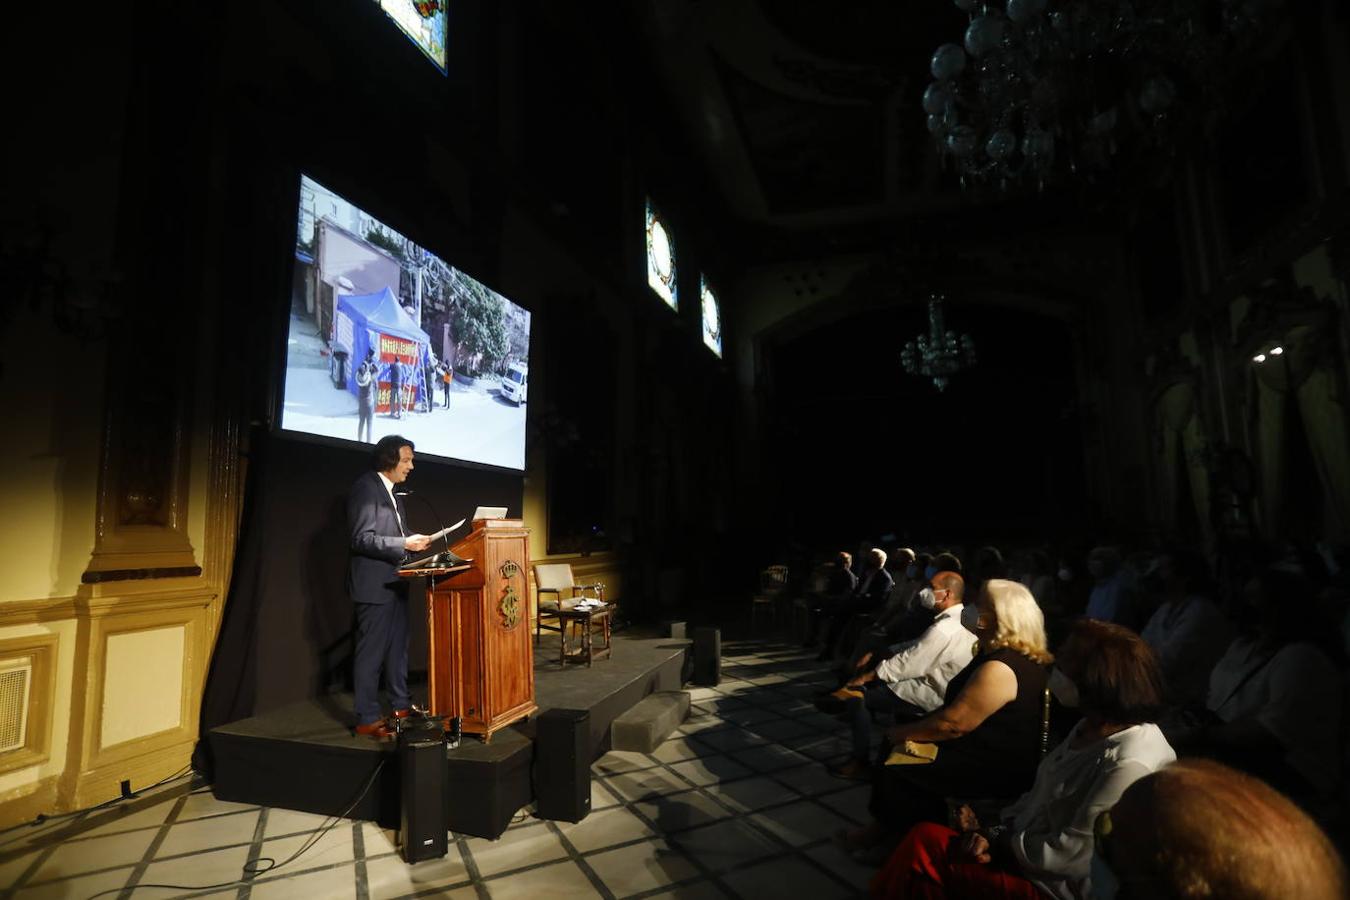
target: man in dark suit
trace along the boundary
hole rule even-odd
[[[841,650],[836,645],[848,621],[855,616],[874,612],[885,602],[894,584],[893,578],[885,568],[887,554],[879,548],[872,548],[866,556],[863,571],[859,576],[857,586],[849,597],[835,606],[823,648],[818,658],[823,661],[831,659]]]
[[[412,708],[407,687],[408,599],[407,583],[397,577],[398,568],[411,554],[427,549],[431,541],[426,535],[409,533],[401,502],[394,496],[394,488],[404,482],[413,468],[413,442],[397,435],[382,437],[374,448],[374,470],[359,477],[349,491],[347,509],[350,543],[348,589],[355,608],[356,642],[354,665],[356,734],[383,739],[393,734],[379,706],[378,689],[382,669],[395,718],[407,716]]]

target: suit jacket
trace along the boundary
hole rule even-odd
[[[878,606],[884,602],[889,594],[894,584],[892,576],[884,567],[874,573],[869,581],[866,572],[858,576],[858,584],[854,592],[854,597],[872,606]]]
[[[350,538],[349,551],[348,591],[353,602],[379,604],[402,601],[406,595],[406,584],[396,575],[398,566],[408,558],[398,516],[405,515],[401,507],[397,510],[377,472],[371,471],[363,474],[354,482],[348,494],[347,517]]]

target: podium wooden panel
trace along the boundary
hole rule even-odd
[[[463,731],[489,740],[492,733],[535,712],[533,652],[528,607],[528,531],[518,519],[475,520],[472,532],[452,547],[457,555],[470,561],[467,566],[406,573],[427,576],[428,666],[428,707],[432,716],[460,716]]]

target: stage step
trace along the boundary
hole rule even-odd
[[[687,718],[690,708],[690,695],[684,691],[654,692],[612,721],[611,749],[651,753]]]

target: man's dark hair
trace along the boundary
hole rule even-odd
[[[932,557],[929,564],[939,571],[950,571],[962,574],[962,564],[955,554],[947,551],[943,551]]]
[[[395,467],[399,461],[401,448],[406,446],[410,449],[415,449],[414,442],[399,435],[390,435],[381,438],[375,445],[373,452],[373,463],[376,471],[386,471]]]

